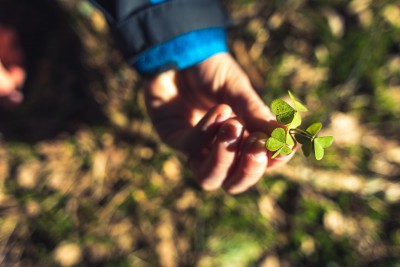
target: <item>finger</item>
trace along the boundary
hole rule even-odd
[[[232,174],[229,178],[224,184],[224,187],[227,192],[233,194],[237,194],[243,192],[255,184],[263,175],[265,171],[268,161],[267,154],[265,147],[261,141],[266,138],[265,134],[260,132],[256,132],[249,135],[244,142],[242,155],[241,154],[237,165],[232,172]]]
[[[230,119],[222,125],[218,133],[216,140],[207,156],[201,155],[192,158],[190,166],[193,172],[196,182],[205,190],[214,190],[221,187],[221,186],[226,179],[236,159],[237,150],[240,144],[242,133],[243,135],[243,127],[236,119]]]
[[[206,146],[214,139],[220,124],[229,118],[235,116],[229,106],[224,104],[217,105],[208,110],[194,114],[194,110],[189,107],[179,94],[175,79],[175,72],[167,72],[146,81],[145,91],[146,103],[148,112],[161,139],[168,145],[185,153],[190,155],[198,153],[202,148]]]
[[[186,130],[188,132],[182,136],[182,145],[181,150],[187,154],[191,155],[199,153],[201,149],[208,146],[214,139],[221,124],[230,118],[234,116],[230,107],[224,104],[219,104],[221,105],[217,105],[207,112],[203,118],[196,126]]]
[[[144,86],[145,100],[147,111],[162,141],[174,148],[180,150],[184,149],[183,141],[188,133],[188,130],[194,126],[190,121],[191,112],[183,102],[179,96],[177,86],[175,82],[175,71],[167,71],[150,79],[144,80]]]

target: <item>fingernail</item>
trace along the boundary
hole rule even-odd
[[[263,162],[266,160],[267,156],[267,154],[265,146],[265,142],[256,138],[251,138],[253,139],[249,140],[249,152],[253,157],[256,161]]]

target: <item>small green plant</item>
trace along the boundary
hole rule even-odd
[[[287,155],[291,153],[296,142],[302,144],[302,150],[305,156],[309,156],[312,152],[317,160],[321,160],[324,155],[324,149],[332,145],[333,141],[333,136],[327,136],[317,137],[322,127],[322,123],[318,122],[312,124],[304,130],[298,127],[302,124],[301,112],[305,112],[309,110],[306,107],[294,97],[289,90],[289,95],[293,103],[293,107],[283,100],[278,98],[271,103],[271,110],[275,115],[278,123],[285,125],[285,128],[278,128],[274,129],[270,136],[266,141],[266,147],[270,152],[275,152],[272,157],[273,159],[279,155]]]

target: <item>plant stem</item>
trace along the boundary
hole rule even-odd
[[[301,129],[297,128],[293,129],[290,129],[289,132],[291,134],[298,134],[308,138],[311,139],[313,138],[313,136],[307,132]]]

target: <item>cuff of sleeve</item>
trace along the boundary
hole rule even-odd
[[[225,29],[222,27],[203,29],[190,32],[176,37],[170,40],[151,48],[137,57],[136,57],[128,62],[135,67],[140,74],[145,75],[154,75],[172,69],[181,70],[197,64],[201,62],[215,54],[228,51],[227,42],[227,35]]]

